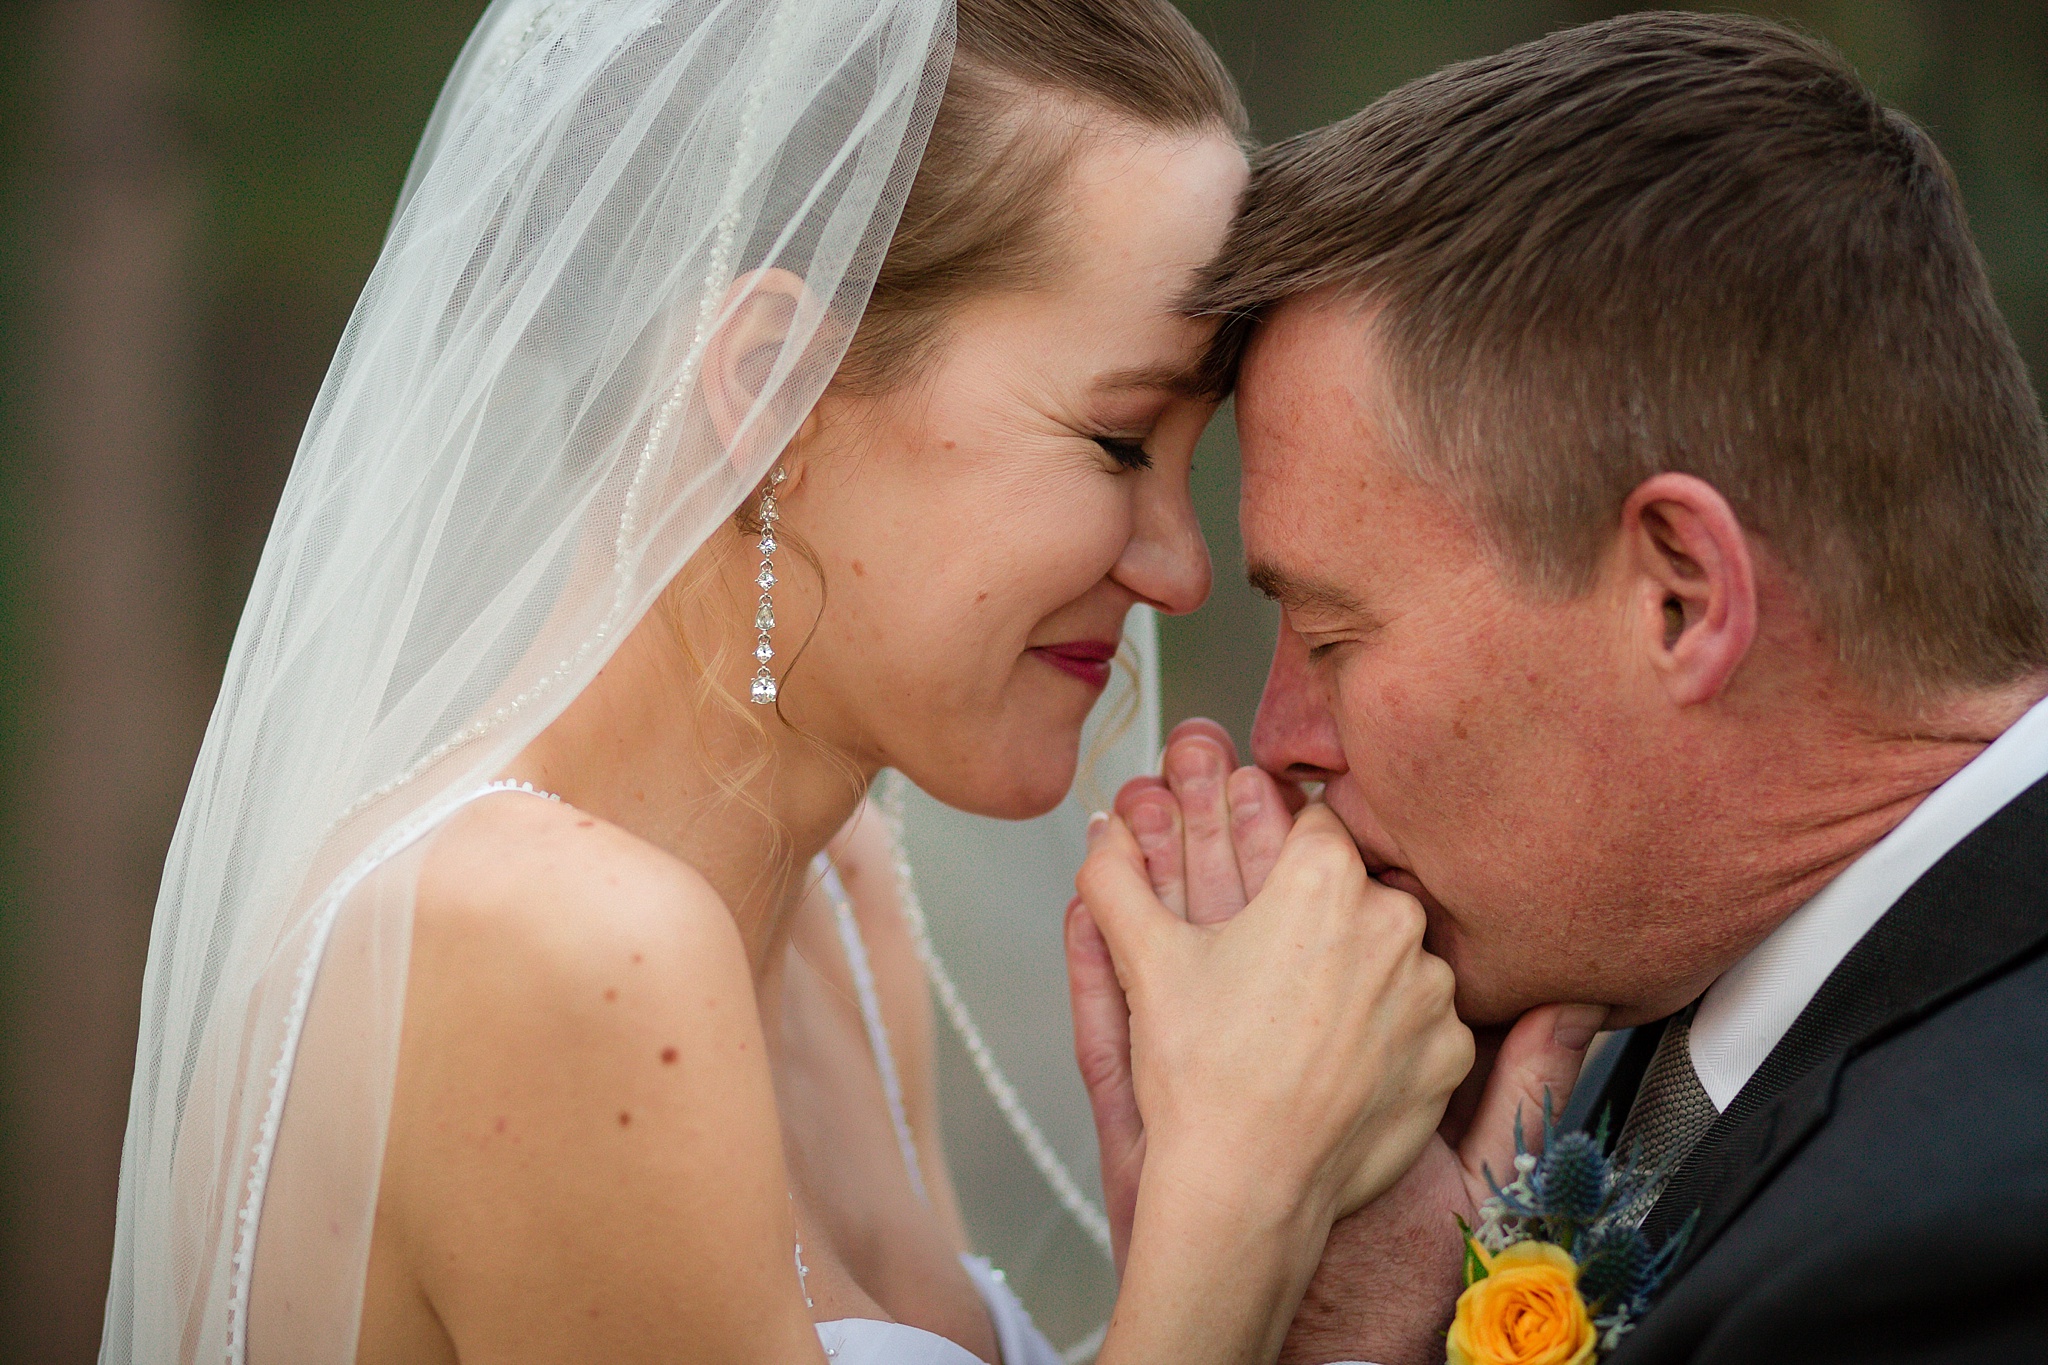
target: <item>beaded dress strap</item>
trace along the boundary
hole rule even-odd
[[[499,779],[486,784],[475,791],[465,800],[474,800],[493,793],[504,791],[522,792],[560,803],[561,797],[555,794],[535,787],[530,782],[518,781],[510,779]]]

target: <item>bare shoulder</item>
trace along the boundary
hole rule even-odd
[[[728,910],[710,884],[685,862],[619,827],[566,804],[515,793],[482,799],[459,813],[437,837],[420,872],[417,933],[468,935],[476,948],[510,953],[537,952],[556,972],[615,968],[617,954],[659,962],[717,973],[722,968],[746,969],[744,950]]]
[[[751,1351],[771,1343],[800,1359],[816,1349],[789,1266],[788,1194],[767,1051],[745,949],[725,905],[704,878],[662,850],[570,806],[509,794],[477,801],[442,829],[420,868],[405,1021],[377,1234],[399,1253],[462,1355],[513,1361],[628,1357],[633,1342],[721,1342]]]

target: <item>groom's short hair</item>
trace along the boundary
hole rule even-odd
[[[2002,682],[2048,662],[2048,443],[2024,363],[1998,311],[1949,167],[1923,131],[1879,102],[1835,51],[1790,29],[1752,18],[1659,13],[1582,26],[1406,84],[1349,120],[1283,142],[1259,156],[1239,221],[1191,307],[1224,318],[1211,362],[1220,391],[1258,318],[1285,299],[1321,292],[1355,301],[1387,366],[1387,436],[1413,472],[1463,503],[1509,570],[1542,591],[1585,591],[1632,488],[1660,470],[1689,471],[1713,483],[1794,574],[1853,676],[1894,699]]]

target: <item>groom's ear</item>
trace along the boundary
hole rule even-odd
[[[1624,560],[1630,578],[1633,631],[1675,704],[1684,706],[1710,701],[1725,688],[1750,649],[1758,626],[1755,568],[1747,536],[1729,503],[1711,484],[1691,475],[1665,472],[1638,486],[1624,505],[1620,530]]]

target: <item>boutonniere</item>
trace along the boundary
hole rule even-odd
[[[1595,1134],[1556,1131],[1546,1102],[1542,1156],[1527,1152],[1518,1118],[1514,1180],[1502,1186],[1486,1173],[1494,1195],[1481,1206],[1477,1231],[1458,1220],[1466,1251],[1463,1289],[1446,1340],[1447,1365],[1590,1365],[1613,1350],[1643,1312],[1691,1233],[1692,1217],[1664,1246],[1653,1251],[1638,1225],[1641,1204],[1669,1172],[1641,1166],[1637,1152],[1606,1158],[1606,1119]]]

